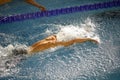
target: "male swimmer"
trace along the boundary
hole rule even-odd
[[[37,7],[42,11],[46,11],[45,7],[44,7],[33,0],[23,0],[26,2],[32,5]],[[0,0],[0,5],[1,5],[11,2],[13,0]]]
[[[98,41],[90,38],[78,38],[67,41],[58,41],[56,35],[51,35],[53,36],[50,36],[46,38],[35,43],[27,49],[27,54],[33,54],[37,52],[44,51],[44,50],[58,46],[62,46],[66,47],[71,45],[75,43],[82,43],[87,41],[91,41],[97,43],[98,43]]]

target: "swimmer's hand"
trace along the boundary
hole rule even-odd
[[[89,40],[95,43],[98,44],[100,43],[96,40],[93,39]]]
[[[46,8],[42,6],[39,6],[39,7],[42,12],[46,11]]]

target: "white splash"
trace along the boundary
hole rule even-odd
[[[19,71],[18,67],[17,69],[16,66],[24,57],[25,56],[16,55],[18,56],[13,55],[16,53],[13,53],[13,50],[17,49],[18,50],[24,49],[28,47],[25,45],[19,44],[13,45],[11,44],[5,47],[0,46],[0,77],[6,76],[10,75],[14,73],[18,73]]]
[[[27,46],[22,44],[18,44],[14,45],[10,44],[8,46],[4,47],[0,46],[0,57],[12,55],[10,54],[14,54],[13,53],[12,51],[15,49],[26,49],[27,47]]]
[[[96,34],[96,27],[94,23],[88,18],[85,22],[86,23],[79,25],[81,26],[75,25],[77,26],[71,25],[64,26],[60,26],[61,28],[61,30],[56,34],[57,36],[57,40],[60,41],[65,41],[77,38],[91,38],[97,40],[99,43],[100,41],[98,34]]]

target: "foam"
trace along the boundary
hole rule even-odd
[[[26,45],[18,44],[14,45],[10,44],[8,46],[4,47],[0,46],[0,57],[5,56],[9,56],[7,55],[13,54],[13,50],[18,49],[16,50],[27,49],[27,46]]]
[[[17,73],[18,70],[16,69],[16,65],[23,59],[25,58],[25,55],[21,55],[21,51],[22,53],[25,49],[26,51],[27,46],[26,45],[18,44],[14,45],[10,44],[8,46],[4,47],[0,46],[0,77],[6,76],[10,75],[14,73]],[[19,51],[19,55],[18,53]]]
[[[66,41],[71,40],[77,38],[91,38],[97,40],[99,43],[100,41],[98,34],[96,32],[96,27],[94,23],[88,18],[89,19],[85,20],[85,23],[80,25],[81,26],[75,25],[77,26],[72,25],[60,26],[61,28],[61,30],[56,34],[58,42],[59,41]]]

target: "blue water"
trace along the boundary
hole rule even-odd
[[[24,45],[29,46],[33,44],[33,43],[50,35],[55,34],[58,32],[59,28],[61,25],[65,27],[71,25],[75,26],[79,26],[88,18],[89,18],[94,22],[97,27],[97,32],[95,33],[99,34],[99,36],[101,41],[102,42],[98,45],[88,42],[80,44],[76,44],[65,48],[64,47],[57,49],[53,50],[49,50],[42,52],[40,52],[36,54],[29,57],[25,58],[25,60],[20,61],[13,67],[8,69],[4,68],[3,67],[3,71],[0,65],[0,80],[9,80],[7,79],[14,80],[120,80],[120,22],[120,12],[120,8],[113,8],[109,9],[105,9],[94,11],[85,12],[69,14],[52,17],[46,17],[39,19],[28,20],[20,22],[5,24],[0,25],[0,48],[2,47],[5,51],[7,46],[11,44],[12,45]],[[25,3],[21,0],[16,0],[12,3],[6,4],[7,5],[0,6],[0,15],[9,15],[22,13],[33,12],[40,10],[30,5]],[[45,6],[48,10],[65,7],[81,5],[92,3],[101,2],[105,1],[106,0],[101,0],[97,1],[93,0],[82,0],[84,1],[76,0],[63,0],[65,1],[59,0],[35,0],[37,1]],[[6,57],[4,61],[4,59],[0,58],[1,62],[2,65],[5,60],[9,60]],[[116,11],[119,13],[114,15],[111,11]],[[0,54],[4,53],[8,53],[4,51],[0,51]],[[45,31],[50,30],[50,33]]]

